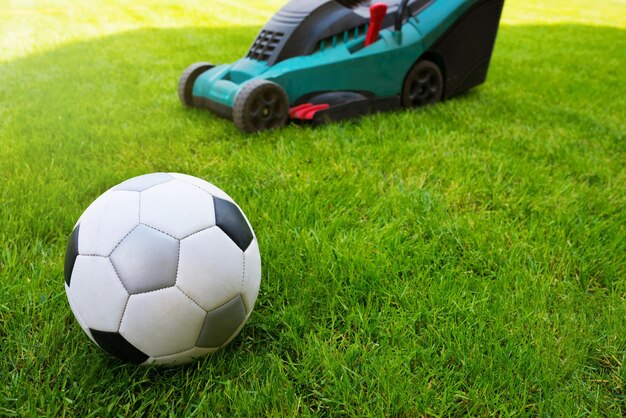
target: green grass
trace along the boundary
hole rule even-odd
[[[232,124],[202,111],[182,109],[175,92],[178,75],[194,61],[230,62],[242,56],[265,19],[283,3],[279,0],[238,2],[187,0],[149,2],[44,0],[23,2],[0,0],[0,356],[0,415],[18,416],[287,415],[522,415],[565,416],[626,414],[626,115],[626,6],[623,1],[508,0],[488,82],[465,96],[428,109],[384,114],[316,129],[291,126],[265,135],[242,136]],[[174,369],[138,368],[115,361],[89,342],[72,316],[65,298],[62,275],[65,241],[79,215],[101,192],[131,176],[154,171],[178,171],[202,177],[225,189],[244,208],[259,238],[264,266],[261,290],[252,318],[231,346],[204,361]]]

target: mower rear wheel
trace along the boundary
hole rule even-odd
[[[442,100],[443,94],[443,78],[441,70],[434,62],[427,60],[419,60],[408,72],[403,85],[402,96],[402,105],[407,108],[423,106],[434,104]]]
[[[236,125],[241,131],[249,133],[278,128],[282,126],[287,122],[289,113],[289,103],[287,95],[281,86],[271,81],[257,79],[247,82],[237,96],[233,108],[233,119]]]
[[[202,73],[214,67],[212,64],[205,62],[198,62],[200,63],[195,63],[187,67],[179,79],[178,86],[178,92],[179,98],[182,104],[187,107],[193,107],[193,87],[196,80]]]

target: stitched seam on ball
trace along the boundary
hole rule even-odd
[[[209,196],[214,197],[214,195],[208,191],[197,185],[183,178],[174,178],[177,180],[182,182],[186,184],[194,187],[199,189],[204,192],[208,194]]]
[[[175,287],[185,296],[201,309],[206,313],[207,311],[201,306],[192,298],[184,291],[178,286],[176,285],[173,287]]]
[[[245,252],[243,252],[242,257],[243,262],[242,263],[242,277],[241,281],[240,292],[243,293],[244,286],[246,275],[246,256]]]
[[[120,185],[116,186],[112,189],[112,192],[118,192],[137,193],[141,193],[142,191],[143,190],[138,190],[127,188],[116,188]]]
[[[241,281],[240,292],[240,296],[242,300],[245,310],[248,311],[248,307],[246,305],[245,299],[243,296],[245,279],[246,267],[246,255],[244,251],[243,254],[243,268],[243,272]]]
[[[195,346],[189,349],[186,349],[182,351],[171,354],[155,357],[153,357],[153,359],[158,360],[162,360],[168,357],[170,357],[180,355],[185,353],[190,352],[197,348],[204,349],[211,349],[214,347],[201,347]]]
[[[180,264],[181,252],[182,242],[180,241],[178,241],[178,248],[177,261],[176,272],[175,281],[174,285],[177,286],[179,273]]]
[[[238,295],[242,300],[243,302],[243,295],[240,293],[237,294],[237,295],[226,302],[216,307],[206,313],[210,313],[215,311],[223,307],[231,302],[237,298]],[[244,301],[244,305],[245,307],[245,303]]]
[[[102,255],[98,254],[78,254],[78,256],[85,257],[103,258],[109,258],[109,256]]]
[[[197,188],[208,194],[209,196],[230,202],[236,204],[232,199],[226,192],[222,191],[222,192],[226,196],[221,196],[213,195],[210,191],[206,190],[199,186],[186,180],[182,179],[177,179],[175,180],[181,181],[187,184]],[[215,187],[219,189],[217,186],[213,186]]]
[[[139,194],[138,211],[138,224],[141,224],[141,216],[142,198],[141,193]]]
[[[150,225],[143,223],[141,223],[139,224],[149,228],[161,233],[179,241],[180,241],[178,238],[168,233]]]
[[[136,296],[149,294],[168,289],[173,288],[176,286],[174,285],[170,285],[156,289],[148,291],[136,293],[128,293],[132,296]]]
[[[124,308],[122,312],[118,326],[117,332],[119,333],[121,329],[122,322],[125,314],[125,312],[129,303],[130,297],[130,295],[129,295],[124,306]]]
[[[123,287],[128,295],[132,294],[129,292],[122,280],[114,264],[110,258],[108,258],[109,262],[110,263],[112,267],[114,272],[115,272],[116,276]]]
[[[137,229],[137,227],[141,224],[138,224],[134,227],[123,237],[121,239],[115,246],[112,251],[111,251],[107,257],[110,257],[124,240],[135,230]]]
[[[178,180],[174,177],[170,175],[172,174],[167,173],[163,173],[169,175],[173,178],[171,178],[163,182],[156,184],[145,189],[141,191],[141,193],[145,192],[162,185],[173,181]]]
[[[193,236],[216,227],[216,225],[212,225],[212,226],[207,227],[200,230],[196,232],[190,234],[181,239],[182,240],[188,239],[189,238]]]
[[[225,197],[213,195],[210,191],[206,190],[199,186],[184,179],[177,178],[176,180],[180,181],[187,184],[199,189],[207,194],[213,198],[213,197],[228,201],[234,202],[226,193],[222,191],[228,198],[227,200]],[[217,186],[213,186],[216,187],[217,189]]]

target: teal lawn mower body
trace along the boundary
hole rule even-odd
[[[216,114],[233,120],[242,131],[253,132],[279,127],[289,120],[323,123],[396,108],[428,105],[456,96],[485,81],[497,33],[504,0],[390,0],[372,4],[368,1],[348,0],[291,0],[263,28],[246,56],[233,64],[214,66],[208,63],[193,64],[180,76],[178,92],[182,103],[190,107],[208,108]]]

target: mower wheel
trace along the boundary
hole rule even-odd
[[[443,78],[441,70],[434,62],[427,60],[419,60],[408,72],[403,85],[402,94],[402,105],[407,108],[423,106],[434,104],[442,100],[443,92]]]
[[[178,92],[179,98],[182,104],[187,107],[193,107],[193,87],[196,80],[202,73],[214,67],[212,64],[204,62],[198,62],[200,63],[195,63],[187,67],[179,79],[178,86]]]
[[[289,103],[287,95],[281,86],[275,83],[265,80],[256,79],[249,82],[244,86],[235,99],[233,110],[233,119],[238,128],[242,131],[250,133],[265,130],[269,130],[281,127],[287,122],[289,111]]]

